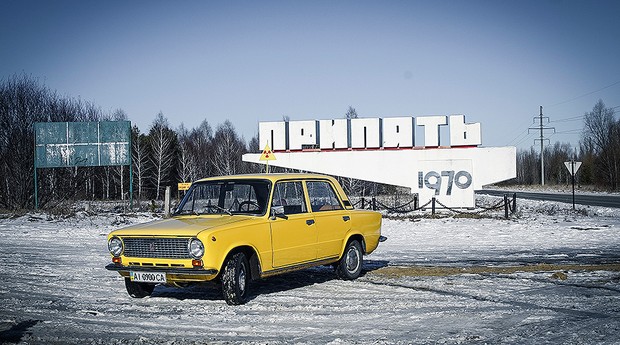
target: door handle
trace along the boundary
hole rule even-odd
[[[350,217],[348,216],[344,216],[342,217],[345,222],[349,221],[350,219]]]
[[[315,223],[314,219],[308,219],[307,221],[306,219],[306,224],[309,226]]]

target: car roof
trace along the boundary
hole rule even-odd
[[[258,179],[269,180],[273,182],[280,180],[297,179],[325,179],[332,180],[334,179],[330,176],[320,174],[300,173],[272,173],[268,174],[245,174],[222,176],[218,176],[200,179],[195,182],[219,180],[242,179]]]

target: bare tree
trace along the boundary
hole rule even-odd
[[[361,180],[356,179],[347,177],[340,177],[339,181],[345,190],[348,195],[360,195],[364,194],[365,190],[365,182]],[[355,108],[349,106],[345,115],[345,118],[349,120],[352,119],[357,119],[358,115]]]
[[[191,140],[190,132],[182,125],[177,130],[177,135],[179,143],[178,172],[178,175],[181,182],[191,182],[197,178],[197,166],[196,164],[197,158],[194,153],[193,144]]]
[[[102,116],[102,109],[89,102],[59,96],[30,76],[23,74],[0,80],[0,160],[3,164],[0,168],[0,206],[12,209],[25,208],[34,204],[34,163],[34,122],[47,122],[98,121]],[[39,205],[44,206],[52,200],[59,201],[70,199],[79,196],[93,195],[96,187],[94,181],[102,180],[92,177],[98,172],[92,167],[73,167],[71,168],[38,169],[38,183]]]
[[[125,200],[126,193],[125,192],[125,175],[126,169],[124,164],[119,166],[114,166],[111,168],[114,175],[114,185],[119,187],[120,191],[120,196],[121,200]],[[116,121],[128,121],[128,116],[124,110],[120,109],[116,109],[109,117],[105,117],[105,120]]]
[[[345,115],[345,118],[350,119],[354,119],[358,118],[358,113],[357,115],[356,109],[351,106],[350,105]]]
[[[540,179],[540,175],[537,173],[540,162],[539,154],[538,154],[533,147],[528,150],[518,150],[516,157],[517,176],[515,182],[518,184],[524,184],[528,185],[535,184],[539,183]]]
[[[261,152],[261,149],[259,145],[259,141],[258,134],[256,134],[256,135],[252,137],[248,143],[248,152],[257,153],[257,152]]]
[[[198,128],[192,129],[188,140],[191,144],[191,154],[195,162],[196,171],[194,177],[193,175],[192,180],[205,177],[212,176],[213,168],[210,157],[212,156],[213,136],[213,132],[211,127],[207,121],[203,120]]]
[[[213,163],[216,174],[221,175],[229,175],[236,174],[241,172],[241,155],[246,152],[245,144],[238,136],[231,122],[227,120],[224,123],[218,126],[213,139]]]
[[[159,200],[163,184],[168,183],[175,164],[176,134],[169,127],[168,121],[164,116],[162,112],[159,112],[150,129],[149,134],[149,144],[151,151],[151,162],[153,169],[152,174],[152,178],[155,185],[155,198]]]
[[[614,190],[618,188],[618,177],[620,173],[620,138],[618,140],[620,123],[615,120],[615,111],[611,108],[607,108],[601,99],[595,105],[591,112],[585,113],[584,118],[584,129],[582,135],[582,145],[590,149],[595,158],[595,179],[610,187]]]
[[[255,163],[243,162],[243,173],[259,173],[264,171],[263,166]],[[247,148],[247,152],[258,153],[256,152],[261,152],[262,149],[259,147],[259,143],[258,134],[253,136],[248,143]]]
[[[39,85],[38,81],[26,75],[17,75],[4,81],[0,85],[0,159],[2,163],[0,174],[2,181],[1,189],[2,197],[0,201],[1,205],[7,208],[24,208],[29,204],[33,204],[32,192],[34,179],[30,178],[34,173],[32,161],[27,157],[33,157],[34,151],[33,132],[33,122],[44,121],[44,117],[51,95],[47,89]]]
[[[140,133],[140,131],[138,127],[134,125],[132,128],[132,161],[134,173],[134,179],[137,184],[137,201],[139,206],[143,196],[145,181],[146,176],[149,174],[150,169],[148,155],[148,145],[146,136]]]
[[[548,147],[545,152],[545,181],[557,184],[566,184],[570,183],[570,175],[568,171],[565,167],[564,162],[571,160],[574,156],[572,147],[567,143],[554,142],[554,145]]]

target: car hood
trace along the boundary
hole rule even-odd
[[[237,223],[256,219],[256,217],[252,217],[236,215],[231,216],[225,215],[219,215],[215,216],[182,216],[139,224],[120,229],[112,232],[111,235],[124,236],[173,236],[192,237],[197,236],[200,232],[217,227],[222,227]]]

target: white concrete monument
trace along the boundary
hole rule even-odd
[[[418,193],[422,205],[434,197],[448,207],[470,208],[475,206],[474,190],[481,189],[483,185],[499,182],[516,177],[516,147],[481,147],[481,130],[480,123],[467,124],[463,115],[441,116],[342,119],[307,121],[259,122],[259,148],[269,144],[277,157],[271,165],[401,186],[411,188],[412,193]],[[250,153],[243,156],[244,161],[262,164],[259,153]],[[441,146],[441,131],[446,125],[449,132],[450,145]]]

